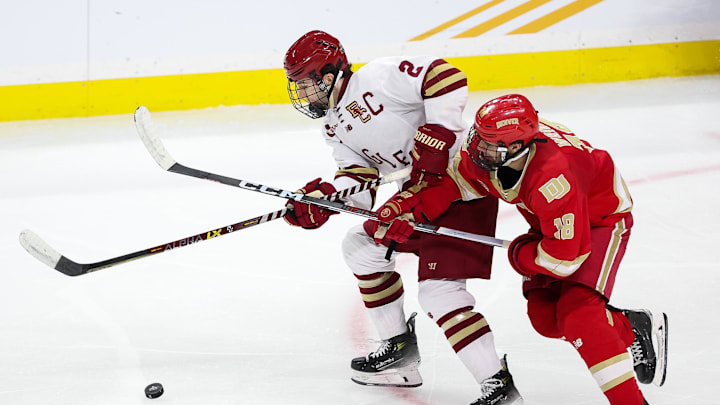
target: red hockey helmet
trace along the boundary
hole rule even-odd
[[[318,118],[324,116],[327,110],[329,96],[338,77],[338,73],[349,68],[347,57],[339,40],[324,31],[314,30],[303,35],[289,48],[284,59],[284,68],[288,83],[288,91],[294,107],[305,114],[313,118]],[[330,87],[323,82],[322,77],[328,73],[333,73],[335,77]],[[312,82],[312,87],[305,84],[299,86],[297,82],[304,81],[309,78]]]
[[[531,103],[525,96],[518,94],[510,94],[493,99],[481,106],[476,114],[474,123],[467,140],[467,151],[473,161],[479,166],[487,170],[494,170],[523,153],[531,143],[538,133],[539,119],[536,111]],[[508,146],[518,141],[522,143],[523,148],[508,157]]]

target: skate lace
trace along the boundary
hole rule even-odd
[[[368,356],[368,360],[371,359],[375,359],[383,356],[388,353],[392,345],[389,339],[388,341],[383,341],[380,347],[374,352],[369,353]]]
[[[502,388],[504,384],[501,379],[490,378],[485,380],[480,384],[482,393],[479,399],[482,400],[486,399],[492,395],[496,390]]]
[[[643,351],[642,346],[639,341],[634,341],[630,347],[631,353],[632,353],[634,366],[645,363],[644,355]]]

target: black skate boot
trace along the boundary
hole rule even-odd
[[[407,322],[407,332],[384,341],[378,349],[364,357],[354,358],[351,363],[353,374],[351,380],[362,385],[405,387],[416,387],[422,385],[422,379],[419,373],[418,368],[421,361],[419,353],[415,331],[415,317],[418,313],[412,313]]]
[[[628,318],[636,338],[630,347],[633,358],[633,363],[637,381],[643,384],[653,384],[661,387],[665,383],[667,364],[667,353],[668,323],[667,316],[664,312],[654,316],[652,312],[645,310],[629,310],[617,308],[608,304],[607,308],[612,311],[623,313]]]
[[[481,384],[482,395],[477,400],[469,405],[523,405],[523,399],[515,387],[513,379],[508,369],[506,361],[506,355],[501,360],[502,367],[500,371],[491,377],[484,380]]]

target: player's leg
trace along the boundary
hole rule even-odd
[[[586,286],[572,282],[562,282],[563,286],[557,305],[557,320],[561,330],[569,343],[573,345],[585,362],[600,388],[608,399],[611,405],[642,405],[644,400],[634,376],[632,359],[627,351],[625,342],[619,337],[612,319],[608,317],[605,307],[606,299],[596,291]]]
[[[417,386],[423,384],[418,369],[420,360],[414,328],[414,315],[406,321],[403,308],[404,292],[401,275],[394,271],[394,254],[390,261],[385,260],[386,247],[376,245],[372,238],[368,236],[363,226],[355,226],[348,231],[342,245],[342,250],[346,263],[357,279],[361,295],[368,314],[382,342],[379,348],[366,356],[353,359],[350,366],[353,371],[352,380],[362,385]]]
[[[628,216],[610,227],[591,228],[591,254],[577,271],[561,282],[562,288],[557,307],[557,315],[558,325],[567,339],[578,351],[611,404],[643,404],[643,399],[634,376],[632,359],[627,351],[627,343],[633,339],[629,323],[625,317],[614,315],[604,307],[611,295],[620,264],[625,252],[632,225],[632,217]]]
[[[560,329],[557,322],[557,302],[560,294],[559,283],[547,276],[541,275],[537,275],[532,278],[526,279],[523,284],[524,293],[527,299],[527,309],[528,317],[534,329],[542,336],[549,338],[561,338],[563,334]]]
[[[437,280],[432,279],[420,281],[418,298],[423,311],[442,328],[448,341],[462,362],[481,386],[481,398],[475,403],[479,405],[490,404],[522,404],[522,399],[517,390],[504,362],[498,357],[495,347],[493,334],[484,316],[478,312],[474,311],[475,299],[466,289],[466,280],[443,279]]]
[[[631,350],[633,356],[634,368],[638,381],[647,384],[651,382],[658,386],[663,384],[665,380],[667,363],[667,316],[660,311],[636,310],[624,310],[608,306],[607,314],[618,336]],[[611,295],[617,273],[627,245],[633,223],[632,215],[628,215],[611,227],[593,228],[591,232],[592,253],[578,271],[569,279],[595,289],[609,300]]]
[[[475,300],[465,289],[465,278],[490,278],[493,251],[492,247],[448,237],[421,235],[419,239],[419,299],[424,311],[443,329],[448,340],[462,362],[480,384],[481,396],[474,404],[522,404],[522,399],[516,389],[504,361],[498,358],[495,348],[493,335],[483,314],[473,311]],[[494,196],[468,202],[456,202],[442,215],[435,220],[433,224],[491,236],[495,234],[498,201]]]

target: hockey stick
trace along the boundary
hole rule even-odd
[[[43,240],[36,234],[30,230],[25,230],[20,233],[20,243],[25,250],[40,261],[68,276],[77,276],[170,250],[186,246],[221,236],[283,217],[287,213],[288,207],[279,210],[249,219],[159,245],[155,247],[138,251],[98,262],[90,263],[78,263],[62,255]],[[323,199],[333,199],[342,198],[371,189],[380,185],[402,179],[408,176],[411,170],[407,168],[389,174],[380,178],[358,184],[323,197]]]
[[[151,118],[150,113],[146,107],[142,106],[135,111],[135,123],[139,134],[148,151],[161,168],[167,171],[216,182],[253,191],[323,207],[333,211],[349,213],[370,219],[377,220],[377,213],[372,211],[346,205],[338,201],[332,201],[308,196],[304,194],[267,186],[260,184],[194,169],[176,162],[165,148],[162,142],[156,134]],[[509,248],[510,241],[503,240],[488,236],[471,233],[424,223],[414,223],[413,226],[415,230],[431,234],[449,236],[481,243],[497,247]]]

